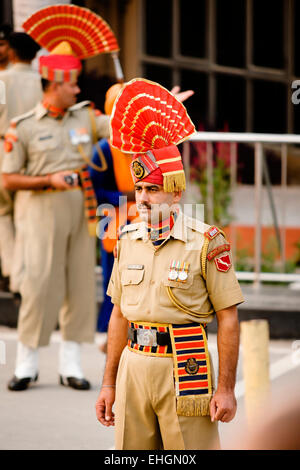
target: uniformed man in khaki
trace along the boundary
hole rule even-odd
[[[94,341],[96,315],[94,270],[95,266],[95,228],[96,202],[86,166],[92,151],[93,140],[109,136],[108,117],[92,109],[89,101],[75,104],[78,91],[77,78],[82,63],[72,52],[70,45],[63,43],[51,54],[40,58],[44,64],[41,69],[44,90],[43,99],[33,110],[13,120],[6,138],[6,150],[2,169],[4,186],[11,190],[27,190],[29,194],[25,216],[24,241],[24,262],[25,270],[20,289],[22,300],[19,315],[18,330],[19,338],[15,374],[8,386],[10,390],[25,390],[32,381],[36,380],[38,372],[38,348],[49,343],[50,336],[59,321],[62,337],[59,364],[60,383],[79,389],[87,389],[91,386],[84,376],[80,362],[80,343]]]
[[[145,450],[164,449],[220,449],[217,421],[228,422],[233,419],[237,408],[234,390],[239,344],[239,329],[236,305],[243,302],[243,296],[234,272],[229,245],[218,228],[209,226],[182,213],[178,208],[184,186],[184,173],[178,148],[174,144],[158,149],[149,146],[147,153],[138,153],[131,164],[135,185],[136,201],[140,216],[144,222],[126,226],[122,230],[115,255],[115,261],[108,291],[114,305],[108,332],[108,356],[101,389],[96,405],[97,419],[106,426],[115,425],[116,449],[141,449]],[[158,101],[172,103],[172,99],[151,82],[135,79],[125,87],[115,106],[111,121],[112,143],[123,151],[131,147],[141,149],[145,144],[141,136],[145,136],[150,122],[157,134],[148,136],[148,142],[156,142],[162,135],[161,110]],[[213,368],[207,347],[206,325],[216,316],[218,323],[218,346],[219,360],[218,381],[216,391]],[[145,98],[131,116],[130,107],[140,96],[140,80]],[[134,144],[125,119],[119,118],[119,108],[129,118],[127,122],[137,124],[131,128],[136,139]],[[187,122],[185,112],[173,101],[182,122]],[[152,110],[143,122],[139,121],[144,109]]]
[[[0,71],[0,81],[5,85],[5,104],[0,104],[0,133],[1,137],[0,148],[0,169],[2,162],[4,137],[9,127],[11,119],[32,109],[42,99],[42,91],[40,75],[32,69],[31,63],[39,49],[38,44],[29,36],[25,33],[17,32],[9,35],[7,39],[10,49],[9,53],[11,66],[7,70]],[[10,278],[10,290],[14,292],[19,292],[20,278],[22,274],[23,264],[22,233],[22,222],[25,211],[27,193],[23,191],[13,194],[3,188],[2,183],[0,178],[0,249],[1,267],[4,275]]]

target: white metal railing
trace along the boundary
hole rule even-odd
[[[237,133],[223,132],[197,132],[187,141],[183,145],[183,159],[187,175],[187,181],[190,181],[190,142],[207,142],[207,153],[206,157],[207,165],[207,223],[213,223],[213,149],[212,144],[215,142],[226,142],[230,143],[230,162],[231,188],[232,193],[236,187],[237,181],[237,143],[243,143],[254,144],[255,175],[254,180],[255,221],[254,262],[254,272],[237,272],[237,277],[241,280],[246,280],[253,281],[254,287],[259,287],[261,281],[295,282],[300,282],[300,274],[288,274],[284,272],[278,273],[261,273],[262,249],[261,244],[262,240],[261,236],[262,222],[262,195],[263,177],[264,151],[263,144],[269,143],[281,145],[281,187],[284,199],[287,186],[287,150],[288,144],[300,144],[300,135],[288,134]],[[284,209],[282,227],[280,232],[281,248],[281,255],[282,271],[284,271],[285,261],[285,211]],[[236,244],[235,231],[233,231],[233,253],[235,256]],[[276,216],[275,207],[274,208],[274,217]]]

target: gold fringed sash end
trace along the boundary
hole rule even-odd
[[[178,171],[178,173],[172,172],[168,174],[164,174],[163,181],[164,191],[167,192],[182,191],[186,189],[186,184],[185,175],[183,171]]]
[[[211,375],[210,362],[207,344],[206,334],[203,325],[198,323],[169,325],[170,335],[172,344],[174,367],[175,390],[177,403],[177,414],[183,416],[209,416],[210,401],[213,393]]]
[[[213,395],[206,395],[202,396],[196,395],[190,395],[188,396],[181,396],[177,397],[177,415],[182,416],[190,417],[209,416],[210,412],[210,402]]]

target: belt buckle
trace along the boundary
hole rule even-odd
[[[139,328],[137,331],[137,344],[144,346],[157,346],[157,331],[153,329],[143,329]]]

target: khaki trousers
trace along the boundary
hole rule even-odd
[[[18,324],[19,340],[28,347],[34,348],[47,345],[51,334],[59,321],[63,340],[80,342],[93,342],[96,321],[95,282],[94,270],[95,266],[95,239],[88,234],[87,222],[84,213],[84,202],[82,190],[76,190],[49,192],[31,192],[26,202],[26,211],[23,235],[24,251],[24,272],[20,290],[22,298]]]
[[[14,230],[13,219],[11,213],[6,215],[0,215],[0,250],[1,268],[2,276],[9,277],[11,273],[12,264],[14,248]]]
[[[0,173],[0,249],[1,271],[3,276],[10,276],[11,272],[13,254],[14,246],[14,235],[13,212],[13,198],[12,194],[3,188],[2,181],[2,177]],[[0,139],[0,171],[1,172],[3,153],[3,139]]]
[[[30,196],[30,191],[20,191],[22,190],[16,192],[14,200],[14,224],[15,234],[13,255],[10,276],[10,290],[13,292],[20,292],[20,287],[21,283],[24,273],[24,233],[26,221],[26,203]]]
[[[219,449],[218,423],[212,423],[209,416],[205,417],[188,417],[178,416],[176,412],[176,401],[173,377],[173,359],[166,357],[156,357],[139,354],[131,351],[126,347],[122,354],[118,370],[117,381],[115,411],[115,432],[116,450],[182,450]]]

